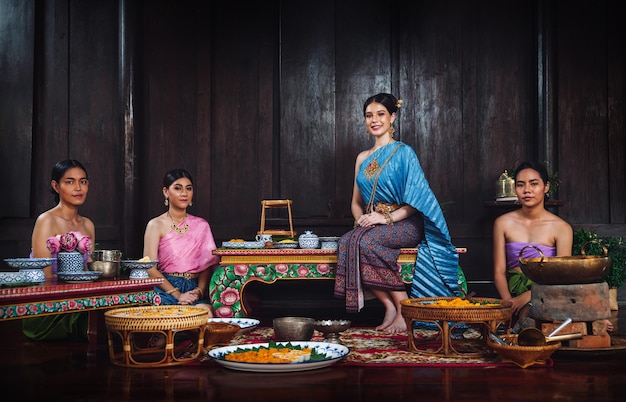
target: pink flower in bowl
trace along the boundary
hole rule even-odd
[[[47,247],[52,254],[54,255],[61,251],[60,236],[54,236],[47,239]]]
[[[79,239],[77,247],[79,252],[84,253],[82,254],[89,253],[91,250],[92,245],[91,238],[88,236],[81,236],[83,237]]]
[[[55,236],[48,238],[46,243],[49,250],[53,256],[62,251],[70,252],[77,251],[83,254],[87,255],[91,252],[92,244],[91,238],[79,232],[69,232],[64,234]]]
[[[75,250],[78,243],[78,241],[74,233],[73,232],[69,232],[64,234],[60,237],[61,247],[64,251],[71,252]]]

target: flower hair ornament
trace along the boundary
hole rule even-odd
[[[402,99],[398,99],[396,103],[396,107],[399,109],[402,105],[403,104],[403,100]]]

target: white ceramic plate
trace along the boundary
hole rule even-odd
[[[122,260],[121,263],[130,269],[147,269],[157,264],[159,260],[154,260],[143,262],[135,260]]]
[[[61,280],[65,282],[72,283],[79,283],[90,282],[96,280],[104,273],[99,271],[83,271],[81,272],[58,272],[57,277]]]
[[[43,268],[52,264],[55,259],[53,258],[13,258],[3,260],[10,266],[14,268],[23,269],[32,269]]]
[[[323,360],[313,361],[309,361],[298,363],[252,363],[236,362],[224,360],[225,355],[234,351],[241,350],[248,350],[260,347],[268,347],[270,343],[263,343],[240,345],[228,346],[214,349],[209,351],[208,355],[212,358],[219,364],[230,369],[242,371],[279,373],[284,372],[289,372],[304,371],[327,367],[339,361],[349,354],[349,350],[346,346],[334,343],[318,342],[292,341],[291,344],[297,346],[314,348],[319,353],[326,354],[327,358]],[[277,344],[286,344],[290,342],[277,342]]]
[[[239,325],[243,329],[250,329],[260,324],[260,321],[256,319],[246,318],[209,318],[207,322],[224,322]]]

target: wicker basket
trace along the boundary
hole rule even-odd
[[[201,326],[207,323],[209,316],[209,310],[201,307],[187,306],[143,306],[141,307],[135,307],[114,309],[105,312],[105,325],[109,328],[115,330],[146,331],[187,329]]]
[[[522,368],[526,368],[532,365],[539,364],[545,364],[552,354],[561,347],[561,342],[551,342],[542,346],[521,346],[517,345],[517,334],[510,334],[500,336],[508,345],[502,345],[498,344],[489,338],[486,343],[497,352],[502,362],[510,362]]]
[[[472,302],[486,303],[495,305],[452,307],[433,305],[434,301],[445,300],[449,301],[455,299],[452,297],[430,297],[428,298],[418,298],[403,300],[401,310],[403,317],[415,320],[438,321],[479,322],[510,320],[512,313],[512,302],[491,298],[478,298],[476,297],[468,299]]]
[[[114,364],[126,367],[157,367],[179,365],[195,360],[200,356],[203,346],[206,327],[209,316],[209,309],[195,306],[142,306],[115,309],[105,312],[105,324],[107,328],[110,360]]]

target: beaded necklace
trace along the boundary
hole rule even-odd
[[[168,210],[167,214],[171,221],[172,222],[170,226],[172,230],[176,231],[179,235],[183,235],[184,234],[188,231],[189,227],[188,223],[186,222],[187,216],[186,212],[184,217],[180,224],[177,225],[174,221],[173,217],[171,215]],[[179,226],[183,223],[185,224],[181,227]]]

